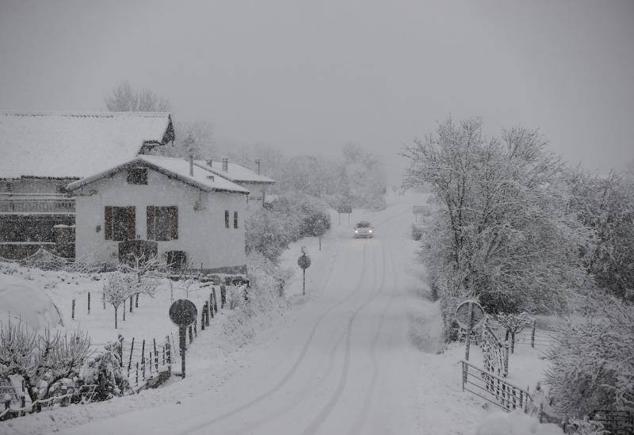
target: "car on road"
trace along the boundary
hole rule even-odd
[[[370,238],[374,237],[375,232],[370,222],[366,221],[360,221],[355,225],[354,230],[354,238]]]

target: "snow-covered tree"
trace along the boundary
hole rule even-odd
[[[129,82],[124,81],[114,88],[111,94],[105,98],[105,102],[106,106],[109,111],[125,111],[165,112],[169,110],[169,102],[164,98],[158,96],[152,91],[148,89],[137,90],[133,89]]]
[[[574,215],[567,211],[567,188],[561,162],[544,151],[545,142],[538,132],[521,128],[505,130],[500,138],[485,138],[482,132],[482,122],[476,119],[457,123],[450,119],[437,127],[436,132],[406,148],[404,155],[410,163],[404,184],[409,187],[430,186],[439,206],[423,238],[423,257],[428,263],[433,287],[437,288],[441,297],[477,297],[488,312],[551,311],[561,309],[565,304],[568,289],[584,277],[578,248],[586,242],[587,234]]]
[[[570,184],[572,188],[570,207],[580,220],[592,233],[592,248],[585,257],[585,265],[596,281],[597,285],[608,290],[617,297],[634,300],[634,229],[634,173],[628,172],[610,174],[604,177],[591,175],[578,170],[570,173]]]
[[[113,306],[114,310],[114,324],[115,330],[118,326],[118,309],[128,298],[138,293],[139,290],[137,277],[131,274],[127,274],[116,272],[109,276],[104,285],[103,290],[105,301]]]
[[[506,330],[506,340],[511,339],[511,352],[514,352],[515,341],[516,335],[531,324],[533,320],[526,312],[523,312],[518,314],[514,313],[500,313],[495,316],[495,320]]]
[[[359,144],[348,144],[343,147],[342,153],[344,158],[343,178],[345,189],[345,193],[351,198],[353,207],[361,207],[375,209],[381,209],[385,208],[385,196],[387,185],[384,168],[380,161],[374,155],[364,150]]]

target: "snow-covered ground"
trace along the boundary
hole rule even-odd
[[[483,406],[483,401],[462,391],[459,361],[463,358],[464,350],[460,345],[443,346],[438,305],[427,300],[421,265],[416,262],[417,243],[411,240],[412,205],[426,203],[423,195],[391,196],[387,209],[380,212],[355,211],[349,224],[346,216],[333,218],[333,228],[325,238],[320,252],[317,239],[305,239],[293,245],[283,256],[282,264],[297,271],[288,282],[286,292],[290,310],[282,308],[257,320],[257,334],[235,342],[221,326],[223,318],[210,331],[200,334],[189,351],[188,377],[183,380],[173,377],[165,387],[105,402],[64,408],[0,423],[0,433],[125,434],[129,433],[272,434],[371,434],[474,434],[479,423],[494,410]],[[533,385],[541,376],[545,363],[540,357],[540,350],[521,343],[510,361],[511,381],[521,386]],[[371,220],[376,229],[376,239],[352,240],[352,224],[361,219]],[[295,264],[304,245],[313,262],[307,273],[307,295],[302,297],[301,276]],[[73,291],[78,294],[92,285],[90,276],[77,284],[57,281],[51,292]],[[156,328],[162,328],[165,307],[154,307],[148,299],[139,310],[156,310]],[[134,324],[134,313],[121,327],[131,334],[146,326]],[[85,327],[91,322],[83,313],[76,326]],[[475,348],[470,359],[480,366],[481,357]],[[97,302],[94,310],[103,311]]]

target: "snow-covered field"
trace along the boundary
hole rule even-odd
[[[349,225],[345,216],[333,219],[333,228],[325,238],[320,252],[317,239],[305,239],[292,245],[282,258],[282,266],[296,271],[286,287],[286,303],[267,313],[262,313],[244,327],[255,333],[242,334],[222,326],[229,316],[226,312],[213,321],[211,330],[201,333],[189,350],[187,379],[172,378],[164,387],[100,403],[66,407],[0,423],[0,433],[124,434],[128,433],[273,434],[397,433],[402,434],[475,434],[478,424],[495,410],[483,405],[483,401],[462,391],[459,361],[464,357],[464,348],[456,344],[445,348],[442,341],[440,315],[437,305],[427,300],[421,265],[416,262],[417,243],[410,239],[411,206],[425,203],[424,195],[391,196],[387,210],[379,212],[355,211]],[[3,280],[30,281],[36,288],[42,288],[61,309],[65,328],[86,328],[97,342],[113,339],[117,333],[138,337],[163,336],[174,329],[165,312],[170,299],[168,286],[164,286],[155,299],[143,298],[139,309],[125,319],[119,331],[112,330],[112,308],[103,310],[98,296],[102,283],[86,276],[29,271],[30,277],[15,274]],[[520,386],[535,386],[546,366],[539,350],[520,343],[510,361],[510,381]],[[378,231],[375,239],[352,240],[350,226],[360,219],[370,220]],[[295,263],[303,245],[313,261],[307,272],[307,296],[301,296],[301,276]],[[208,289],[189,289],[189,298],[201,303],[208,297]],[[92,313],[88,316],[84,301],[88,290],[94,293]],[[77,299],[77,319],[69,320],[70,300]],[[480,366],[482,357],[474,346],[470,360]],[[175,285],[174,298],[185,296],[185,289]]]

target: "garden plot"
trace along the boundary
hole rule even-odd
[[[133,297],[131,311],[129,298],[118,309],[118,328],[114,328],[114,308],[103,300],[103,286],[111,273],[96,273],[88,274],[59,271],[46,271],[3,263],[0,276],[0,289],[10,289],[12,294],[21,289],[28,291],[28,298],[18,298],[24,303],[10,311],[3,309],[2,320],[23,321],[33,328],[42,330],[46,327],[63,331],[80,331],[90,336],[93,349],[100,349],[108,343],[120,341],[122,345],[122,363],[132,386],[142,386],[145,380],[156,374],[165,364],[170,352],[173,360],[178,357],[178,328],[169,320],[168,311],[173,300],[186,298],[194,302],[200,312],[214,290],[220,307],[220,287],[192,280],[178,281],[160,278],[154,296],[140,294],[138,301]],[[228,297],[238,290],[234,287],[228,287]],[[192,333],[197,334],[201,326],[199,321]],[[212,319],[211,327],[221,319]],[[223,316],[220,310],[215,316]],[[169,351],[164,344],[170,343]],[[43,307],[54,307],[43,311]]]

